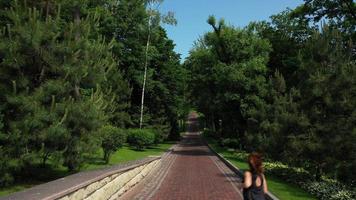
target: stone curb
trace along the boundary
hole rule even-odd
[[[224,156],[218,153],[214,150],[211,147],[202,135],[202,138],[204,142],[213,153],[226,165],[234,172],[239,176],[242,178],[243,178],[243,171],[239,169],[228,160],[224,158]],[[279,198],[278,198],[270,192],[269,191],[266,195],[266,199],[271,200],[279,200]]]

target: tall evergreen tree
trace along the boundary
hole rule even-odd
[[[99,20],[96,13],[87,11],[82,14],[72,4],[67,8],[65,1],[61,5],[54,3],[44,9],[39,1],[33,4],[14,1],[10,5],[12,9],[2,10],[2,20],[8,22],[8,27],[4,27],[1,37],[1,72],[6,75],[1,77],[1,87],[4,92],[1,98],[5,103],[3,107],[4,119],[4,138],[12,158],[17,159],[24,164],[30,163],[39,153],[44,164],[52,152],[63,152],[64,164],[71,170],[77,169],[82,162],[83,153],[94,149],[97,142],[95,132],[101,126],[110,118],[108,104],[114,102],[106,100],[115,98],[115,94],[102,93],[110,90],[108,80],[115,75],[115,82],[121,84],[116,87],[125,88],[120,71],[114,67],[118,64],[111,52],[112,44],[105,40],[97,31]],[[85,7],[90,7],[90,1]]]

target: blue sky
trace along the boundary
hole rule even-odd
[[[187,56],[195,40],[206,32],[211,30],[206,21],[209,15],[215,15],[216,19],[224,18],[227,23],[239,27],[245,27],[249,22],[253,21],[268,20],[270,15],[278,13],[284,10],[288,7],[293,8],[303,3],[303,0],[165,0],[160,8],[161,12],[173,11],[178,22],[177,26],[164,25],[167,31],[169,38],[173,39],[176,45],[175,50],[180,54],[183,59]]]

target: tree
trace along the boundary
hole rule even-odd
[[[78,12],[71,12],[71,10],[77,11],[78,6],[63,2],[60,13],[58,9],[58,4],[53,3],[45,9],[40,8],[45,5],[38,1],[27,4],[15,1],[8,5],[13,9],[2,10],[2,21],[9,24],[1,34],[0,56],[1,60],[1,71],[4,75],[1,79],[1,88],[4,92],[0,98],[6,103],[3,105],[5,141],[9,154],[12,158],[22,160],[30,164],[39,153],[44,165],[52,153],[59,152],[63,153],[64,163],[70,170],[76,170],[82,163],[84,152],[93,151],[98,144],[94,132],[106,122],[109,118],[108,100],[114,99],[107,82],[108,74],[115,75],[116,82],[124,83],[119,70],[114,68],[117,63],[111,52],[112,44],[106,40],[97,32],[98,20],[97,15],[89,9],[82,11],[83,15],[78,17]],[[124,84],[116,86],[123,88]]]
[[[185,64],[190,74],[190,93],[193,103],[197,107],[198,111],[204,114],[209,128],[216,134],[216,138],[224,143],[234,138],[239,139],[242,148],[248,151],[258,150],[264,152],[267,157],[307,169],[313,174],[315,179],[319,179],[323,176],[328,176],[353,185],[353,178],[352,172],[355,167],[355,106],[355,73],[354,44],[346,33],[338,28],[331,21],[331,26],[324,25],[321,29],[309,24],[308,20],[293,17],[294,11],[287,11],[272,17],[272,22],[254,23],[243,29],[226,26],[222,20],[218,24],[213,16],[209,18],[208,22],[212,27],[213,31],[206,34],[196,42]]]
[[[7,178],[1,184],[14,180],[12,174],[17,174],[21,179],[24,168],[35,167],[40,163],[44,167],[52,167],[47,164],[54,165],[54,158],[70,170],[77,170],[85,161],[85,153],[97,151],[101,144],[101,139],[107,137],[98,131],[104,124],[122,128],[138,126],[137,119],[142,82],[143,66],[148,29],[145,25],[149,15],[145,0],[101,1],[56,1],[46,0],[32,1],[0,0],[0,71],[2,75],[0,79],[1,101],[0,111],[3,126],[0,127],[0,153],[7,161],[1,163],[0,170]],[[168,19],[171,15],[160,19],[156,12],[157,17],[153,17],[150,44],[148,65],[154,64],[154,69],[147,70],[152,84],[147,91],[152,92],[149,101],[146,125],[158,131],[160,139],[165,139],[170,132],[177,129],[176,125],[181,102],[180,97],[182,93],[180,82],[184,77],[183,69],[179,63],[179,55],[173,52],[174,45],[158,22]],[[156,105],[161,105],[156,112]]]
[[[147,114],[152,117],[147,119],[146,123],[149,123],[145,126],[148,128],[152,128],[163,134],[163,138],[167,138],[168,136],[172,139],[179,138],[177,123],[179,117],[179,113],[183,108],[185,102],[182,102],[182,98],[185,80],[185,74],[186,72],[179,62],[179,55],[174,52],[174,46],[173,41],[169,40],[164,29],[159,28],[156,33],[155,37],[152,38],[152,50],[156,53],[152,55],[152,59],[150,63],[150,79],[147,81],[148,85],[147,89],[149,91],[146,96]]]
[[[245,138],[248,128],[248,121],[257,120],[252,118],[253,114],[256,109],[263,108],[264,101],[263,98],[266,94],[266,81],[265,77],[267,70],[266,65],[270,48],[268,41],[260,38],[258,35],[246,29],[242,29],[226,26],[222,20],[218,25],[212,16],[208,20],[214,31],[206,34],[203,39],[198,42],[188,58],[186,64],[191,69],[192,77],[192,96],[198,107],[198,111],[203,112],[210,123],[213,130],[221,130],[224,136],[239,138],[244,146],[245,144]],[[199,93],[201,95],[193,96]]]
[[[353,132],[355,122],[354,109],[356,100],[354,91],[355,85],[355,62],[353,58],[353,50],[352,46],[345,47],[342,34],[337,30],[324,26],[322,33],[315,33],[304,49],[302,59],[303,64],[300,73],[306,78],[300,80],[300,90],[304,98],[301,103],[303,109],[309,118],[312,126],[309,129],[309,133],[308,142],[304,143],[304,156],[310,158],[309,162],[313,163],[313,168],[317,170],[315,174],[318,176],[325,173],[330,173],[334,172],[333,176],[346,181],[350,181],[350,175],[346,175],[342,172],[351,172],[353,156],[355,139]]]
[[[299,6],[293,12],[293,16],[296,18],[305,19],[313,23],[317,23],[327,21],[328,26],[332,28],[338,29],[340,32],[344,34],[344,39],[346,42],[351,39],[356,42],[356,36],[355,32],[356,26],[356,3],[352,0],[305,0],[303,5]]]
[[[158,10],[159,5],[164,1],[162,0],[148,0],[147,2],[147,6],[148,10],[147,11],[148,15],[147,24],[148,29],[146,45],[145,53],[144,72],[142,90],[141,100],[140,119],[140,126],[138,127],[142,128],[143,120],[144,101],[145,95],[145,91],[147,75],[147,71],[148,59],[149,59],[148,54],[151,38],[151,34],[153,28],[158,26],[160,22],[162,17],[163,17],[163,22],[165,22],[171,24],[176,24],[176,21],[173,16],[173,13],[168,13],[168,15],[166,16],[161,15]],[[156,8],[152,7],[156,6]]]
[[[183,102],[181,98],[183,94],[183,90],[185,79],[185,71],[179,62],[179,55],[174,52],[174,45],[173,41],[169,40],[165,31],[160,25],[160,22],[166,23],[170,22],[174,22],[173,14],[161,15],[156,9],[160,2],[151,2],[151,10],[148,14],[147,4],[142,0],[123,0],[113,7],[111,12],[113,12],[115,17],[109,17],[104,24],[103,32],[109,36],[113,33],[116,42],[113,45],[113,51],[115,55],[119,57],[119,67],[123,74],[124,78],[128,81],[131,94],[128,105],[124,110],[129,114],[124,123],[124,127],[139,127],[141,117],[143,76],[145,72],[144,65],[146,56],[148,28],[147,23],[151,14],[151,30],[148,52],[146,84],[145,85],[144,108],[142,126],[155,129],[165,138],[169,134],[171,138],[176,138],[178,129],[177,119],[185,117],[185,112],[182,112]],[[122,97],[122,93],[117,93],[117,97]],[[116,120],[111,120],[115,123]]]
[[[314,26],[310,26],[308,20],[296,18],[292,17],[294,10],[287,10],[277,14],[270,16],[271,22],[253,22],[249,24],[247,28],[256,33],[261,37],[268,40],[272,46],[272,50],[269,57],[268,66],[268,72],[269,76],[273,76],[276,70],[282,75],[286,81],[286,85],[288,89],[295,87],[298,79],[297,72],[300,67],[300,63],[298,58],[299,52],[303,49],[306,42],[317,28]]]

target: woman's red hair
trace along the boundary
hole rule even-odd
[[[248,161],[250,168],[251,171],[256,173],[258,174],[262,174],[264,171],[262,162],[262,158],[260,154],[255,152],[251,153],[248,157]]]

